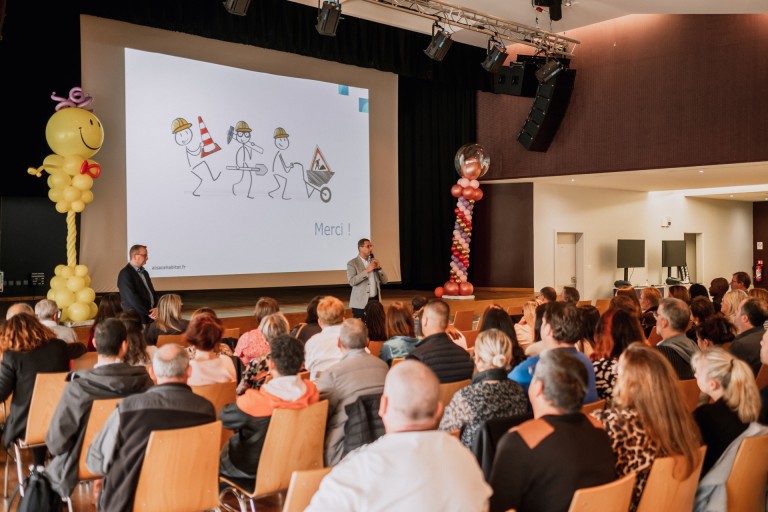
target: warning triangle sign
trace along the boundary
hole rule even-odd
[[[331,177],[334,174],[331,170],[322,152],[318,146],[316,146],[311,165],[310,170],[314,172],[329,172]]]

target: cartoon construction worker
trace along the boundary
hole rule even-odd
[[[278,149],[273,161],[272,172],[278,187],[267,194],[272,198],[276,197],[272,193],[279,192],[282,199],[287,200],[292,198],[285,196],[288,180],[288,174],[292,169],[295,164],[286,164],[282,152],[289,147],[289,134],[281,127],[277,127],[274,132],[274,137],[275,145]]]
[[[249,160],[251,159],[254,149],[258,154],[263,154],[263,148],[250,141],[252,131],[249,126],[245,121],[240,121],[236,124],[235,131],[235,140],[242,146],[237,150],[236,157],[236,165],[241,168],[245,168],[249,166]]]
[[[220,177],[221,171],[214,177],[212,172],[207,162],[202,160],[195,164],[192,157],[200,156],[203,148],[202,141],[195,147],[192,141],[193,136],[191,128],[192,125],[183,118],[176,118],[172,124],[172,132],[178,145],[186,147],[186,153],[188,164],[191,168],[191,171],[200,181],[192,194],[198,197],[200,196],[197,192],[203,182],[202,174],[203,166],[208,172],[214,182]]]

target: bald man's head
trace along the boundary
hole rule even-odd
[[[439,380],[430,368],[418,361],[412,360],[406,360],[393,367],[387,374],[379,413],[383,420],[387,432],[426,430],[435,428],[443,410],[443,404],[439,402]]]
[[[20,313],[25,313],[35,317],[35,312],[33,308],[29,304],[25,303],[15,303],[9,307],[6,313],[6,320],[7,320]]]

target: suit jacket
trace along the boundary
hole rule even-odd
[[[366,272],[366,265],[360,257],[361,256],[357,256],[347,263],[347,278],[352,290],[349,304],[351,308],[360,309],[364,309],[369,299],[369,279],[372,273]],[[381,298],[381,291],[380,284],[385,284],[389,281],[383,270],[376,271],[378,276],[377,285],[377,296]]]
[[[756,377],[761,366],[760,353],[760,343],[765,330],[761,325],[750,329],[736,336],[729,349],[732,355],[741,359],[748,363]]]
[[[142,323],[147,324],[153,322],[149,317],[149,311],[153,304],[157,305],[157,295],[154,289],[149,275],[147,271],[144,272],[149,290],[148,290],[136,269],[129,262],[120,272],[118,276],[118,287],[121,299],[123,309],[127,311],[134,310],[138,312],[142,318]]]

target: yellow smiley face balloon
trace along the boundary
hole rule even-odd
[[[50,118],[46,128],[46,139],[51,149],[57,154],[63,156],[75,155],[79,156],[84,160],[90,158],[98,152],[104,140],[104,133],[99,119],[92,113],[81,108],[65,108],[58,111]]]

